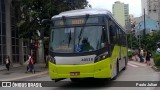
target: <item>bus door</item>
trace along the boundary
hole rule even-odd
[[[119,69],[120,71],[123,67],[124,61],[122,55],[123,57],[122,53],[123,49],[122,45],[123,39],[122,41],[123,33],[120,28],[119,30],[118,28],[119,34]]]

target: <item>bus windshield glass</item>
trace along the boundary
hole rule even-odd
[[[52,29],[51,33],[50,44],[50,50],[57,53],[74,53],[85,52],[94,51],[104,47],[104,44],[102,38],[103,34],[102,36],[102,28],[103,30],[102,26],[86,26],[84,27],[80,27],[64,28]]]

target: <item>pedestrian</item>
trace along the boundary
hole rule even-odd
[[[33,57],[29,55],[28,58],[28,63],[26,73],[29,72],[35,73],[34,66],[34,64]]]
[[[28,60],[26,62],[27,66],[26,73],[30,71],[30,67],[29,60],[31,57],[32,56],[28,55]]]
[[[31,72],[34,73],[35,73],[35,67],[34,69],[35,59],[34,61],[35,57],[34,59],[32,55],[31,58]]]
[[[144,55],[143,53],[144,57],[143,55],[144,58],[144,62],[147,63],[146,58],[147,54],[147,50],[144,49]]]
[[[140,49],[140,62],[144,62],[144,58],[143,57],[144,53],[143,49]]]
[[[150,59],[152,55],[150,51],[148,50],[147,49],[146,61],[147,65],[150,65]]]
[[[135,55],[135,60],[138,61],[138,58],[137,58],[139,55],[138,49],[135,49],[135,53],[134,51]]]
[[[9,72],[10,66],[10,59],[8,55],[5,60],[6,67]]]

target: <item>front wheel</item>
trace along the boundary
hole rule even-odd
[[[127,66],[127,59],[125,57],[125,67],[121,70],[126,70]]]

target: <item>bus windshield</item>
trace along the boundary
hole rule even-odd
[[[80,27],[64,28],[52,29],[51,31],[50,42],[50,46],[49,46],[51,51],[58,53],[72,53],[85,52],[94,51],[104,47],[104,44],[102,38],[103,34],[102,36],[102,28],[103,30],[102,26],[86,26],[84,27]]]

